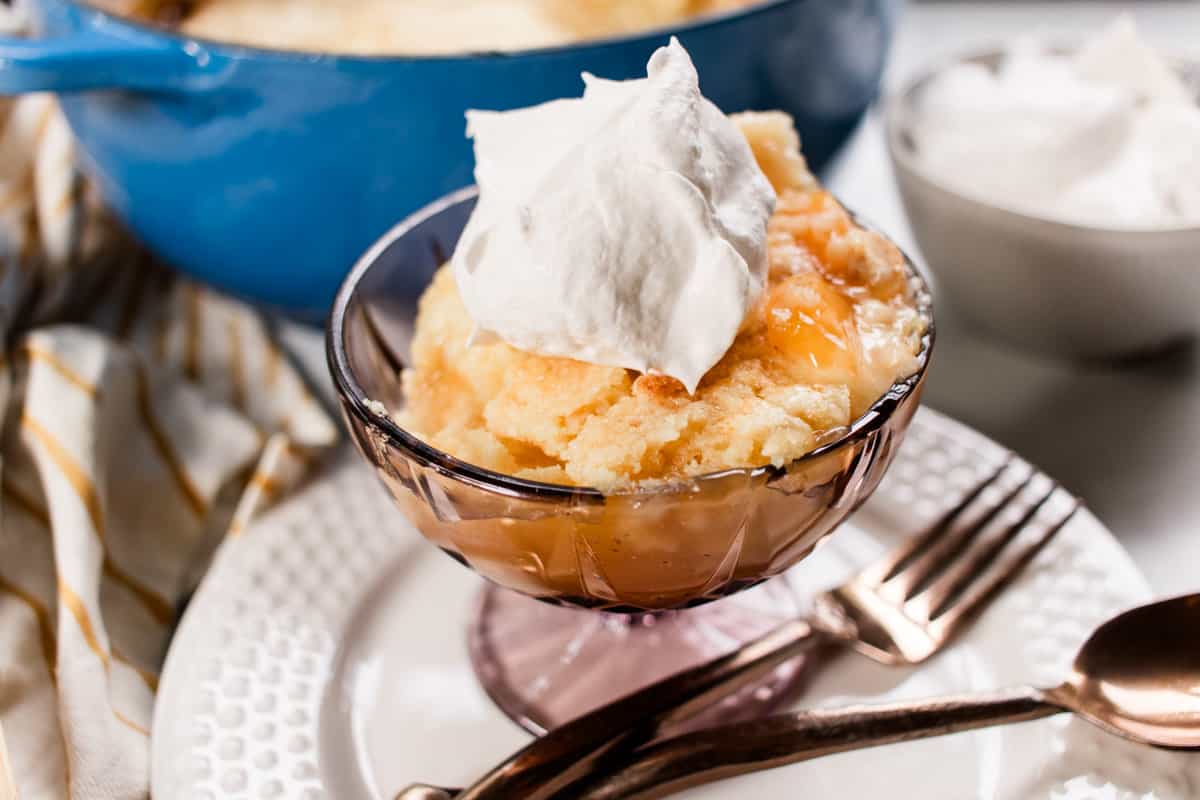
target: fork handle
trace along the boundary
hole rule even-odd
[[[653,800],[709,782],[856,749],[925,738],[1008,723],[1037,719],[1066,710],[1048,700],[1041,690],[1024,688],[994,694],[950,697],[933,700],[788,713],[757,720],[705,729],[658,742],[639,752],[637,758],[620,769],[606,774],[595,773],[561,795],[578,800]]]
[[[599,759],[618,748],[630,749],[653,739],[664,728],[683,721],[750,684],[786,660],[814,650],[838,637],[806,620],[791,620],[759,639],[723,657],[677,673],[549,732],[498,766],[473,785],[456,796],[461,800],[509,800],[518,796],[524,800],[542,800],[596,769]]]

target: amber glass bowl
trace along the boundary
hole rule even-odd
[[[670,610],[700,604],[747,588],[794,566],[873,492],[890,463],[916,409],[934,338],[930,295],[924,280],[908,262],[914,298],[928,320],[917,371],[899,381],[838,437],[781,468],[767,466],[714,473],[651,489],[607,494],[591,489],[531,482],[470,465],[424,443],[378,409],[398,409],[406,403],[398,375],[407,358],[419,298],[435,271],[448,259],[475,203],[476,191],[469,188],[442,199],[393,228],[352,269],[336,298],[328,329],[328,358],[346,421],[359,450],[373,466],[408,519],[434,544],[487,579],[526,595],[561,604],[625,612]]]

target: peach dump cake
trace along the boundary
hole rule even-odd
[[[169,22],[187,35],[277,49],[381,55],[390,54],[433,54],[537,48],[617,35],[678,23],[689,18],[747,6],[759,0],[503,0],[96,0],[97,5],[118,13]]]
[[[736,468],[786,464],[836,436],[898,381],[916,371],[926,320],[916,307],[902,254],[885,237],[861,228],[809,172],[790,117],[777,111],[723,116],[700,96],[685,52],[664,47],[643,82],[590,82],[584,98],[559,103],[612,103],[596,116],[617,133],[597,133],[585,105],[531,109],[507,114],[561,114],[558,139],[571,138],[570,114],[590,121],[581,146],[543,143],[542,152],[557,153],[540,179],[528,153],[508,181],[497,161],[517,147],[486,120],[473,120],[481,198],[450,266],[442,267],[421,299],[409,367],[402,374],[407,407],[393,410],[397,422],[416,436],[466,462],[526,479],[610,490]],[[537,231],[564,240],[552,264],[529,264],[542,250]],[[628,241],[655,257],[631,273]],[[594,192],[600,213],[573,195]],[[638,153],[612,151],[610,140],[626,143]],[[656,324],[683,330],[656,338]],[[742,182],[737,192],[717,185],[724,179]],[[572,249],[580,257],[565,267],[562,253]],[[659,218],[664,206],[678,206],[677,216]],[[508,194],[522,198],[505,214]],[[724,125],[732,139],[709,135]],[[720,265],[705,272],[693,259]],[[566,308],[561,332],[553,319]]]

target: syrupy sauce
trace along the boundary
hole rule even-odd
[[[115,14],[174,27],[180,24],[202,4],[205,0],[92,0],[93,5]]]

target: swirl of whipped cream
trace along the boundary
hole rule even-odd
[[[651,56],[646,79],[609,82],[584,73],[585,95],[508,112],[468,111],[468,135],[474,139],[479,200],[451,262],[460,294],[479,334],[491,334],[524,351],[674,376],[693,393],[701,378],[729,349],[746,314],[765,285],[767,265],[766,228],[776,197],[737,126],[700,93],[697,72],[686,50],[674,39]]]

